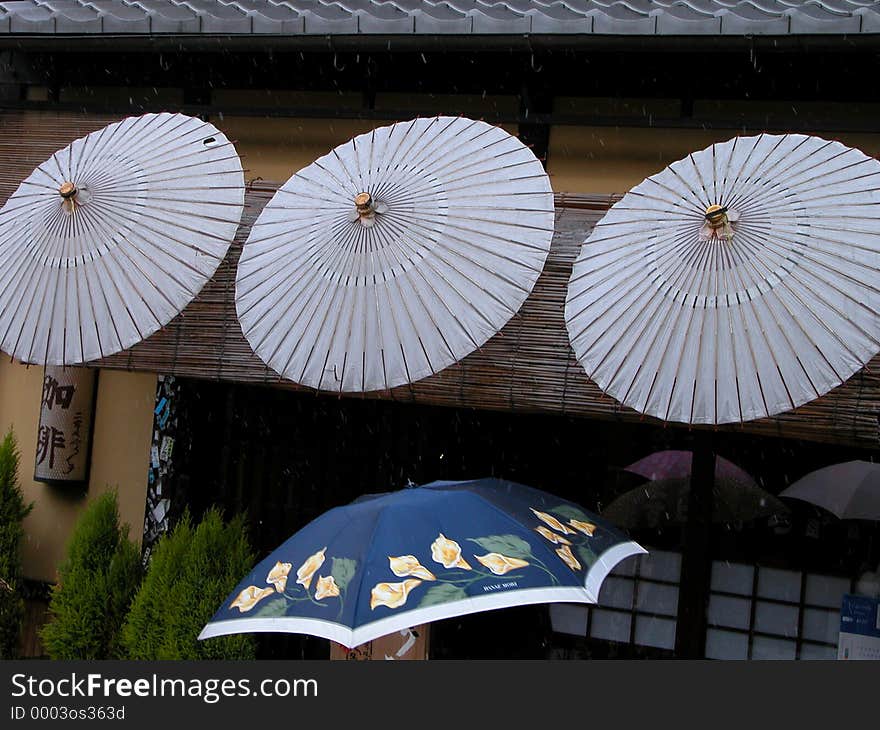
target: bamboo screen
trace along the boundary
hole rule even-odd
[[[616,403],[585,376],[569,345],[563,314],[567,281],[581,243],[614,200],[610,196],[564,195],[556,198],[556,231],[545,268],[533,291],[517,315],[480,350],[442,372],[414,384],[387,391],[349,397],[377,398],[467,408],[551,413],[634,422],[656,422]],[[198,297],[168,326],[134,348],[94,363],[97,367],[153,371],[185,377],[216,379],[301,390],[307,389],[279,378],[253,354],[237,322],[234,300],[235,270],[242,246],[257,215],[275,192],[275,186],[264,183],[249,185],[242,223],[225,261]],[[784,415],[720,429],[876,448],[880,439],[880,356],[846,383],[816,401]],[[0,114],[0,194],[3,201],[36,165],[76,137],[102,126],[113,119],[76,115],[9,113]]]

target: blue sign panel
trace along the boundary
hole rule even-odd
[[[842,598],[840,632],[839,636],[838,659],[880,659],[880,598],[876,598],[847,594]]]

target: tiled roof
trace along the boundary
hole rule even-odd
[[[138,35],[178,34],[219,35],[382,35],[579,34],[641,36],[870,34],[880,32],[880,0],[335,0],[149,0],[0,0],[0,34],[49,35],[133,34]]]

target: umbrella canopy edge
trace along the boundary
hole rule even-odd
[[[482,595],[387,617],[353,629],[334,622],[304,617],[271,617],[227,620],[208,623],[197,638],[201,640],[226,635],[251,632],[258,633],[303,633],[323,637],[351,648],[413,626],[482,611],[542,603],[597,603],[599,590],[604,579],[622,561],[628,557],[648,553],[646,549],[634,542],[618,543],[601,553],[589,572],[584,587],[545,587]]]

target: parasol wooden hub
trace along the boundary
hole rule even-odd
[[[59,193],[62,199],[62,206],[72,214],[76,212],[76,209],[80,202],[77,198],[78,190],[74,183],[66,180],[59,188]]]
[[[709,226],[714,229],[721,228],[728,222],[727,207],[716,204],[708,206],[705,212],[705,218]]]
[[[705,209],[704,218],[705,220],[700,232],[700,240],[718,239],[729,241],[733,238],[735,231],[735,225],[739,218],[739,214],[735,211],[719,204],[712,204]]]
[[[374,224],[376,214],[386,212],[387,206],[380,202],[374,200],[370,193],[362,192],[356,195],[354,199],[356,213],[353,217],[358,219],[362,225],[369,227]]]
[[[75,197],[78,191],[74,183],[67,181],[62,184],[59,188],[59,193],[64,200],[69,200]]]

